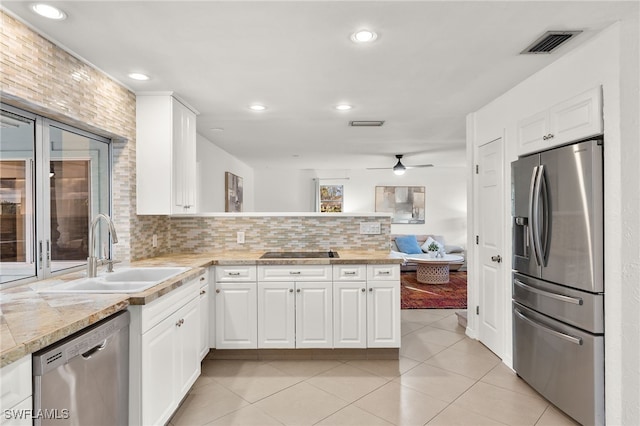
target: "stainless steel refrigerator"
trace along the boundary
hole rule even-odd
[[[518,375],[551,402],[577,421],[585,425],[604,424],[604,284],[603,261],[604,240],[603,207],[603,139],[597,138],[522,157],[512,164],[513,268],[512,292],[514,368]]]

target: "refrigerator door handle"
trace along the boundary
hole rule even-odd
[[[539,174],[538,178],[539,182],[539,195],[541,199],[542,217],[542,222],[540,232],[541,236],[540,249],[541,258],[543,262],[542,266],[546,266],[548,258],[548,254],[550,231],[550,220],[549,216],[550,202],[547,185],[545,167],[544,165],[539,165]]]
[[[582,338],[577,337],[554,330],[548,327],[538,323],[529,318],[524,315],[521,311],[514,307],[514,313],[522,320],[526,322],[532,326],[550,334],[561,339],[568,341],[577,345],[582,345],[583,343]]]
[[[530,187],[529,198],[529,208],[530,226],[532,246],[536,261],[539,266],[543,266],[541,251],[539,215],[540,193],[540,166],[536,166],[533,170]]]
[[[528,285],[524,283],[517,279],[514,279],[514,284],[532,293],[547,297],[564,302],[579,305],[583,305],[583,298],[576,298],[542,290],[536,288]]]

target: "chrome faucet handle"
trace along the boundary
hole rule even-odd
[[[121,260],[111,259],[106,259],[107,268],[106,272],[109,273],[113,272],[113,265],[122,262]]]

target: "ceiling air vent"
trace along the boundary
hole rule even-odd
[[[558,47],[576,35],[583,31],[548,31],[522,51],[521,54],[539,54],[550,53]]]
[[[381,120],[375,120],[373,121],[351,121],[349,122],[349,126],[356,127],[379,127],[383,125],[385,121]]]

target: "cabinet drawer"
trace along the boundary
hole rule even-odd
[[[189,302],[192,298],[199,297],[201,278],[205,278],[202,283],[206,282],[207,274],[205,271],[205,274],[191,280],[183,285],[181,288],[177,289],[147,305],[141,306],[141,331],[143,334],[171,314]],[[133,306],[129,309],[137,307]]]
[[[367,281],[378,280],[400,280],[400,265],[394,264],[386,264],[384,265],[367,265]]]
[[[256,266],[251,266],[245,265],[243,266],[216,266],[215,268],[216,282],[232,282],[236,281],[247,282],[256,282]]]
[[[333,281],[362,281],[366,280],[366,265],[333,265]]]
[[[32,370],[31,355],[22,358],[4,367],[0,370],[1,378],[1,387],[0,406],[3,410],[10,408],[32,395],[32,390],[31,386],[32,380]]]
[[[332,281],[332,269],[331,265],[271,265],[267,266],[258,266],[258,281]]]

